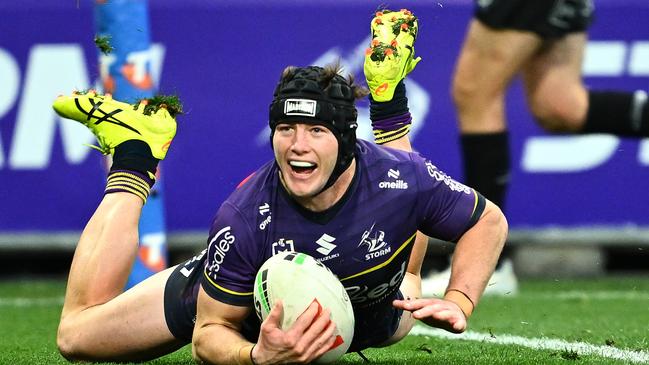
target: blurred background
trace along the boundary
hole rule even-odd
[[[365,0],[246,0],[218,1],[196,0],[155,0],[149,4],[152,47],[137,62],[147,62],[147,72],[161,93],[179,95],[186,113],[178,118],[179,132],[163,165],[165,234],[172,265],[205,247],[209,223],[220,204],[244,177],[272,157],[267,124],[268,108],[280,72],[288,65],[324,64],[337,60],[361,81],[364,50],[369,45],[369,23],[380,2]],[[1,1],[0,6],[0,237],[0,277],[66,274],[81,230],[101,198],[105,183],[104,159],[98,152],[83,145],[95,143],[92,136],[83,126],[58,118],[50,106],[56,95],[99,85],[101,71],[95,42],[94,1]],[[506,214],[510,224],[510,244],[516,246],[515,269],[522,276],[572,276],[649,271],[649,140],[625,140],[610,136],[567,137],[547,135],[531,119],[519,82],[509,91],[508,110],[512,147],[513,173]],[[471,0],[420,1],[395,1],[384,4],[393,9],[408,7],[419,17],[420,32],[415,51],[424,59],[406,81],[414,122],[411,138],[415,148],[450,175],[462,179],[456,118],[449,91],[452,72],[472,10]],[[649,3],[645,0],[599,0],[583,67],[587,86],[624,90],[649,89]],[[360,103],[360,138],[372,139],[366,103]],[[449,249],[448,245],[431,241],[431,263]]]

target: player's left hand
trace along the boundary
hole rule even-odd
[[[393,300],[393,306],[400,309],[412,312],[413,318],[420,320],[430,326],[443,329],[453,333],[461,333],[465,331],[467,326],[467,320],[464,314],[460,308],[456,303],[442,299],[432,298],[421,298],[423,299],[397,300]]]

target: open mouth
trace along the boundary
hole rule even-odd
[[[289,160],[289,164],[293,173],[300,175],[307,175],[311,173],[317,168],[316,164],[311,162],[303,161]]]

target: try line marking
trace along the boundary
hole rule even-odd
[[[44,306],[49,306],[62,305],[65,299],[61,296],[62,297],[53,297],[31,298],[18,297],[10,298],[4,298],[0,297],[0,307],[21,307]]]
[[[637,363],[642,363],[649,362],[649,352],[618,349],[610,346],[601,346],[580,342],[568,342],[560,339],[542,338],[529,338],[511,335],[498,335],[494,337],[488,333],[482,333],[469,331],[462,334],[453,334],[443,330],[419,325],[413,328],[409,335],[429,336],[446,339],[455,340],[476,341],[504,345],[516,345],[541,350],[549,350],[558,351],[571,350],[576,352],[581,355],[595,355],[607,358],[622,360]]]

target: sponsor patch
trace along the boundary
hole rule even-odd
[[[288,116],[300,116],[315,117],[316,113],[317,102],[315,100],[305,99],[287,99],[284,104],[284,114]]]
[[[220,266],[223,262],[227,253],[230,249],[232,244],[236,243],[236,238],[231,231],[231,226],[227,226],[217,232],[208,244],[208,263],[207,270],[215,277],[217,272],[220,270]]]

